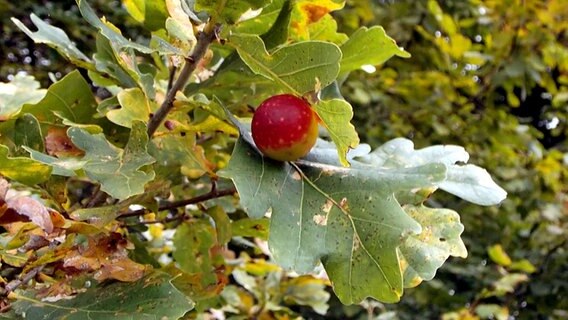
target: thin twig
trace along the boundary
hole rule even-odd
[[[86,208],[92,208],[102,203],[106,200],[107,196],[105,192],[101,190],[100,185],[97,185],[96,188],[95,192],[92,194],[91,198],[86,205]]]
[[[173,85],[175,79],[175,75],[177,70],[177,67],[174,65],[172,65],[170,69],[170,72],[168,81],[167,92],[171,91],[171,89]]]
[[[173,84],[167,94],[165,99],[160,107],[150,119],[147,126],[147,131],[149,138],[153,135],[160,125],[164,120],[173,107],[173,102],[178,91],[183,89],[190,77],[205,54],[210,44],[216,37],[218,26],[214,25],[214,21],[210,21],[205,27],[203,31],[198,34],[196,45],[191,55],[185,59],[185,64],[180,73],[177,79]]]
[[[6,295],[15,290],[20,286],[28,282],[38,274],[44,267],[44,265],[43,265],[36,267],[31,270],[19,278],[11,281],[5,286],[4,292],[0,292],[3,294],[1,295]]]
[[[226,196],[233,195],[238,191],[233,187],[227,189],[217,190],[216,188],[212,188],[212,190],[207,193],[193,198],[176,201],[163,204],[159,206],[158,211],[163,211],[198,203],[209,200]],[[124,218],[143,215],[149,212],[147,209],[140,209],[127,212],[119,216],[118,219],[122,219]]]
[[[163,224],[175,221],[182,220],[188,217],[186,214],[180,214],[175,216],[157,220],[146,221],[142,221],[137,224],[145,224],[145,225],[162,223]]]

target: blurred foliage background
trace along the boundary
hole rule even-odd
[[[466,229],[462,236],[469,251],[468,259],[450,259],[438,273],[435,279],[407,292],[399,304],[387,306],[370,300],[358,306],[342,306],[318,279],[289,277],[265,261],[260,250],[232,278],[232,285],[225,290],[222,303],[236,310],[271,305],[287,305],[307,319],[568,319],[568,144],[566,140],[568,131],[568,2],[563,0],[468,0],[413,1],[409,0],[349,0],[343,10],[333,13],[339,21],[340,32],[350,33],[362,25],[382,25],[390,36],[413,55],[411,59],[392,59],[375,70],[356,71],[342,85],[342,92],[354,107],[356,127],[363,141],[375,147],[390,139],[403,136],[412,139],[419,148],[435,144],[455,144],[464,146],[473,157],[472,162],[488,169],[493,176],[509,193],[508,199],[499,207],[480,207],[437,193],[428,205],[452,208],[459,212]],[[94,32],[80,17],[74,1],[22,0],[17,3],[0,0],[0,81],[6,81],[21,71],[34,75],[45,87],[69,72],[73,68],[54,51],[43,45],[36,45],[8,19],[15,16],[27,24],[31,12],[66,31],[83,52],[93,52]],[[120,1],[92,0],[90,4],[102,15],[119,26],[131,39],[144,39],[149,36],[128,15]],[[313,310],[325,311],[327,298],[328,312],[323,316]],[[205,320],[211,313],[194,313]]]

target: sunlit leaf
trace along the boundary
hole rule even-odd
[[[435,276],[436,272],[450,256],[466,258],[467,251],[460,237],[464,228],[457,213],[448,209],[437,209],[424,207],[404,206],[405,211],[420,224],[422,228],[422,232],[417,235],[410,235],[406,240],[399,248],[401,255],[404,260],[403,266],[405,287],[412,287],[416,286],[423,280],[431,280]]]
[[[341,73],[345,73],[359,68],[364,65],[376,65],[384,63],[394,55],[407,58],[411,55],[399,47],[393,39],[388,36],[382,27],[376,26],[371,28],[363,27],[359,29],[348,38],[350,39],[340,47],[343,54],[341,61]]]
[[[463,199],[479,205],[494,205],[499,203],[506,198],[507,192],[495,183],[488,172],[485,169],[469,164],[461,166],[453,166],[448,169],[448,176],[447,180],[438,186],[443,190],[453,194]]]
[[[33,104],[39,102],[45,95],[47,91],[44,89],[40,89],[40,83],[35,80],[33,76],[26,75],[18,73],[9,83],[0,82],[0,120],[7,120],[18,113],[24,104]]]
[[[65,118],[77,123],[93,123],[93,116],[96,111],[96,102],[89,85],[81,75],[79,71],[73,71],[57,82],[50,86],[44,98],[36,104],[31,105],[27,105],[22,108],[22,113],[29,113],[33,115],[42,123],[55,123],[60,122],[61,117]]]
[[[502,266],[508,266],[512,264],[512,260],[511,259],[500,244],[496,244],[488,248],[487,251],[490,258],[496,263]]]
[[[141,90],[136,88],[128,89],[122,91],[117,94],[117,98],[121,106],[121,108],[109,111],[106,115],[109,120],[115,123],[125,127],[131,128],[133,121],[138,120],[146,123],[149,119],[151,113],[157,109],[153,102],[149,101]]]
[[[343,0],[301,0],[297,1],[294,1],[294,8],[292,16],[292,29],[294,33],[294,37],[303,40],[309,39],[309,28],[311,24],[316,23],[330,12],[343,8],[345,1]]]
[[[259,219],[245,219],[240,219],[231,223],[232,236],[236,236],[253,237],[257,237],[265,240],[268,239],[269,220],[265,218]]]
[[[319,315],[325,315],[329,307],[328,302],[330,295],[325,289],[326,287],[326,281],[321,279],[317,279],[310,276],[301,276],[292,279],[286,283],[286,295],[284,298],[285,301],[292,301],[297,304],[312,307]]]
[[[195,0],[195,11],[206,11],[211,16],[217,17],[220,23],[226,22],[229,24],[233,24],[248,10],[254,10],[259,9],[269,4],[272,0],[228,0],[220,2],[213,0]]]
[[[123,0],[123,4],[125,8],[132,17],[137,21],[144,24],[148,29],[154,31],[159,29],[163,27],[167,16],[166,5],[165,0]]]
[[[44,43],[54,48],[65,57],[77,65],[89,69],[90,65],[90,59],[78,49],[63,30],[48,24],[32,13],[30,16],[31,20],[38,29],[35,33],[27,28],[21,21],[16,18],[12,18],[12,22],[14,23],[31,38],[37,43]]]
[[[196,38],[193,31],[193,26],[187,13],[183,9],[182,0],[166,0],[167,8],[170,15],[166,21],[166,28],[169,34],[173,39],[173,44],[177,47],[181,49],[185,56],[188,56],[196,42]]]
[[[350,122],[353,116],[353,109],[346,100],[334,99],[321,101],[313,107],[329,133],[332,140],[337,147],[337,151],[341,164],[345,166],[349,165],[346,157],[348,150],[356,147],[359,143],[359,138],[354,127]]]
[[[315,40],[328,41],[338,45],[345,43],[349,38],[346,34],[337,32],[337,21],[330,15],[325,15],[318,21],[316,23],[310,24],[308,28],[310,40]]]
[[[83,17],[88,23],[99,30],[101,34],[109,40],[115,50],[120,50],[124,48],[131,48],[143,53],[151,53],[153,50],[147,47],[131,41],[125,38],[118,30],[118,28],[107,21],[101,21],[94,11],[85,0],[75,0]]]
[[[25,184],[32,185],[43,182],[48,179],[51,173],[52,168],[38,161],[23,157],[10,157],[8,147],[0,144],[0,174],[8,178]]]
[[[275,82],[292,93],[303,94],[309,91],[313,91],[318,83],[325,86],[331,83],[336,77],[339,71],[339,61],[341,57],[341,52],[337,46],[330,43],[315,41],[300,42],[280,47],[270,54],[266,50],[263,42],[260,37],[254,35],[234,34],[229,37],[229,44],[235,47],[241,58],[252,71]]]

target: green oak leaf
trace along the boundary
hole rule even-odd
[[[131,196],[143,193],[145,184],[152,180],[155,175],[154,171],[149,169],[145,170],[140,169],[156,161],[147,152],[148,137],[146,133],[145,124],[136,120],[133,124],[129,140],[124,150],[116,147],[106,140],[104,134],[91,134],[84,130],[79,128],[69,128],[68,135],[76,146],[85,151],[85,155],[82,160],[87,162],[83,167],[88,177],[100,183],[101,189],[116,199],[123,200]]]
[[[93,116],[96,112],[96,102],[89,85],[77,70],[67,74],[67,75],[59,81],[50,86],[44,98],[36,104],[30,105],[25,105],[22,109],[21,113],[29,113],[36,117],[40,123],[56,123],[61,122],[61,117],[76,123],[93,124]]]
[[[51,167],[40,162],[26,157],[9,157],[9,148],[4,145],[0,145],[0,175],[4,176],[10,179],[29,185],[34,185],[46,181],[50,176],[52,171]]]
[[[409,205],[404,207],[404,210],[422,226],[422,232],[417,235],[410,235],[406,240],[399,248],[400,256],[406,262],[403,263],[404,281],[405,287],[415,287],[424,280],[431,280],[435,275],[438,268],[451,256],[464,258],[467,257],[467,250],[460,236],[464,229],[464,227],[460,222],[459,214],[452,210]]]
[[[284,5],[288,6],[289,0],[273,0],[270,4],[263,8],[259,15],[253,17],[249,19],[245,19],[240,21],[233,26],[229,27],[233,34],[234,33],[255,34],[260,35],[264,34],[269,35],[269,31],[277,20],[279,16],[283,14],[282,12]],[[288,25],[286,25],[286,30],[288,29]]]
[[[90,208],[81,208],[70,212],[70,217],[75,220],[82,221],[88,221],[90,225],[102,228],[112,222],[118,217],[129,209],[130,206],[136,204],[144,207],[150,211],[157,213],[159,210],[159,205],[156,199],[166,197],[169,195],[170,187],[170,182],[154,180],[146,185],[144,193],[131,197],[114,205],[110,205]]]
[[[348,151],[356,147],[359,143],[359,137],[354,127],[350,122],[353,116],[353,111],[351,106],[347,101],[339,99],[321,101],[314,106],[314,108],[329,133],[330,137],[337,147],[337,151],[340,161],[343,166],[349,166],[346,156]]]
[[[11,81],[7,83],[0,82],[0,121],[7,120],[18,114],[24,104],[33,104],[39,102],[46,94],[47,90],[43,89],[40,89],[40,83],[32,76],[22,74],[18,73]]]
[[[91,62],[89,58],[79,50],[62,29],[52,26],[48,24],[32,13],[30,16],[32,23],[37,27],[37,31],[33,32],[29,29],[19,20],[15,18],[11,18],[13,23],[27,35],[36,43],[44,43],[55,49],[63,56],[76,65],[87,69],[91,69]]]
[[[47,165],[52,168],[52,174],[55,175],[70,177],[76,176],[75,171],[82,169],[87,162],[74,158],[59,158],[48,155],[28,147],[24,146],[23,148],[30,154],[30,158]]]
[[[231,222],[227,214],[223,208],[217,205],[212,207],[207,210],[207,214],[212,218],[215,223],[215,229],[218,243],[222,245],[226,244],[230,241],[232,237],[231,230]]]
[[[122,204],[118,205],[105,206],[90,208],[83,208],[75,210],[70,215],[74,220],[83,221],[89,220],[89,223],[102,228],[103,227],[118,217],[123,209],[126,207]]]
[[[421,226],[405,212],[395,198],[395,192],[428,187],[445,180],[447,168],[442,163],[388,170],[378,167],[368,167],[357,169],[307,161],[301,161],[294,165],[283,162],[277,162],[264,158],[243,140],[239,138],[228,167],[220,173],[233,180],[240,196],[241,204],[251,218],[260,218],[270,211],[270,225],[269,246],[274,258],[282,267],[303,273],[312,271],[321,260],[339,298],[345,304],[357,303],[369,296],[385,302],[397,302],[402,294],[403,284],[397,249],[409,235],[421,233]]]
[[[96,39],[96,45],[97,51],[94,55],[95,67],[98,72],[106,75],[106,77],[101,76],[95,72],[90,72],[89,75],[97,85],[111,85],[118,84],[124,87],[128,88],[136,86],[136,81],[129,72],[122,67],[114,49],[112,47],[110,41],[101,34],[97,34]]]
[[[96,39],[97,53],[94,54],[95,66],[97,71],[107,75],[106,77],[100,75],[92,71],[88,74],[93,78],[96,83],[109,86],[113,84],[113,80],[123,87],[129,88],[137,86],[142,89],[147,96],[151,98],[155,96],[154,80],[154,76],[150,73],[141,72],[139,63],[134,51],[127,48],[116,48],[113,44],[111,40],[98,33]]]
[[[85,319],[100,320],[106,319],[131,320],[178,319],[194,307],[194,303],[185,295],[180,292],[172,283],[174,277],[162,272],[155,272],[137,281],[130,283],[116,282],[90,288],[71,299],[61,299],[55,302],[50,302],[35,298],[37,293],[33,291],[18,291],[14,293],[15,301],[12,305],[18,315],[25,314],[25,318],[42,320],[53,319],[81,320]]]
[[[22,147],[28,147],[35,150],[42,151],[45,149],[44,140],[39,121],[31,114],[24,114],[18,118],[15,122],[14,131],[14,143],[16,147],[15,154],[20,155],[28,155]]]
[[[341,62],[341,74],[358,69],[364,65],[377,65],[383,63],[395,55],[401,57],[409,58],[410,54],[398,46],[394,40],[388,36],[383,28],[379,26],[375,26],[370,28],[362,27],[353,33],[345,43],[340,47],[343,54]]]
[[[121,90],[117,95],[117,99],[122,108],[110,110],[106,115],[109,120],[119,125],[130,128],[132,125],[133,121],[137,121],[148,122],[150,115],[156,108],[151,101],[149,101],[141,90],[137,88]]]
[[[298,95],[315,90],[317,86],[325,87],[336,79],[339,69],[339,61],[341,57],[341,52],[337,46],[331,43],[316,41],[305,41],[282,46],[270,53],[266,49],[265,44],[258,35],[232,34],[227,43],[235,47],[240,57],[253,72],[273,81],[289,91]]]
[[[246,218],[233,221],[231,224],[231,234],[235,237],[239,236],[242,237],[256,237],[264,240],[268,240],[269,220],[265,218],[257,219],[252,219]]]
[[[185,222],[176,228],[176,232],[173,239],[175,249],[173,256],[177,264],[181,270],[187,273],[197,275],[203,288],[217,283],[217,277],[214,271],[216,263],[220,257],[218,251],[212,249],[216,246],[219,246],[216,230],[208,220],[199,219]]]
[[[219,23],[227,22],[229,24],[235,24],[243,14],[249,10],[256,10],[264,7],[270,4],[271,0],[226,0],[222,1],[212,0],[196,0],[194,8],[197,11],[206,11],[210,16],[217,17]]]
[[[188,134],[184,136],[178,135],[165,135],[154,138],[149,146],[149,152],[156,160],[155,169],[158,175],[174,179],[181,174],[195,178],[201,176],[212,169],[212,165],[205,157],[203,148],[196,144],[195,135]]]

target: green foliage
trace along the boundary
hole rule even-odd
[[[100,183],[101,189],[113,197],[122,200],[143,193],[145,184],[153,180],[155,173],[151,170],[139,170],[143,167],[151,164],[155,161],[147,152],[148,137],[145,131],[145,125],[141,122],[134,122],[132,128],[129,140],[124,150],[115,147],[101,134],[92,135],[80,128],[69,128],[68,135],[72,142],[80,149],[85,151],[85,155],[81,160],[85,162],[83,169],[89,178]]]
[[[47,87],[43,76],[17,75],[0,85],[0,224],[5,230],[0,236],[2,307],[11,306],[10,317],[65,318],[210,318],[216,313],[228,318],[279,319],[305,317],[412,319],[418,309],[424,318],[468,319],[516,317],[524,307],[530,316],[549,314],[560,318],[568,308],[561,299],[568,286],[562,277],[566,234],[566,132],[566,26],[533,0],[523,6],[510,6],[491,1],[400,1],[390,4],[362,0],[184,1],[122,0],[124,10],[103,11],[96,1],[77,0],[71,25],[42,21],[45,11],[35,6],[30,18],[19,15],[12,24],[38,43],[48,44],[79,70],[55,68],[65,76]],[[320,140],[312,151],[298,162],[275,162],[259,154],[248,128],[254,108],[266,97],[283,92],[308,99],[321,120]],[[523,126],[531,96],[546,92],[547,106]],[[562,1],[549,2],[555,12],[568,12]],[[448,258],[469,255],[469,259],[443,264]],[[489,170],[466,163],[472,158]],[[386,307],[380,302],[401,302]],[[526,304],[510,298],[521,296]],[[506,190],[492,180],[489,171]]]
[[[99,286],[93,287],[85,293],[72,300],[60,300],[56,302],[39,301],[31,291],[28,295],[17,296],[18,302],[13,305],[18,314],[23,314],[34,319],[107,319],[111,317],[115,319],[153,319],[167,317],[175,319],[181,317],[193,304],[190,300],[174,287],[171,282],[171,277],[162,273],[156,273],[134,283],[116,283],[105,286]]]
[[[355,122],[362,139],[374,146],[396,137],[408,136],[420,147],[442,142],[465,146],[476,163],[483,165],[509,193],[499,210],[478,208],[436,193],[427,203],[459,210],[465,230],[462,237],[469,252],[468,260],[447,264],[439,270],[435,280],[410,291],[398,306],[391,308],[402,319],[415,319],[416,310],[423,312],[424,318],[438,318],[447,312],[446,319],[501,317],[513,316],[519,319],[532,319],[540,317],[563,318],[568,307],[559,294],[567,289],[567,273],[557,266],[566,259],[566,220],[567,179],[566,170],[566,104],[553,104],[566,93],[565,81],[567,69],[549,54],[554,50],[559,58],[566,53],[566,22],[550,20],[551,9],[566,13],[566,4],[562,1],[551,1],[544,8],[540,1],[510,2],[478,1],[472,2],[446,1],[398,1],[394,4],[373,6],[373,10],[365,10],[366,1],[357,1],[339,17],[343,31],[355,31],[359,26],[357,21],[379,21],[389,34],[412,55],[411,60],[391,59],[374,73],[354,72],[346,81],[341,93],[352,102],[355,111]],[[511,273],[520,273],[527,276],[524,281],[511,282],[513,289],[487,298],[483,292],[490,291]],[[505,266],[507,260],[500,250],[511,260],[511,265]]]

